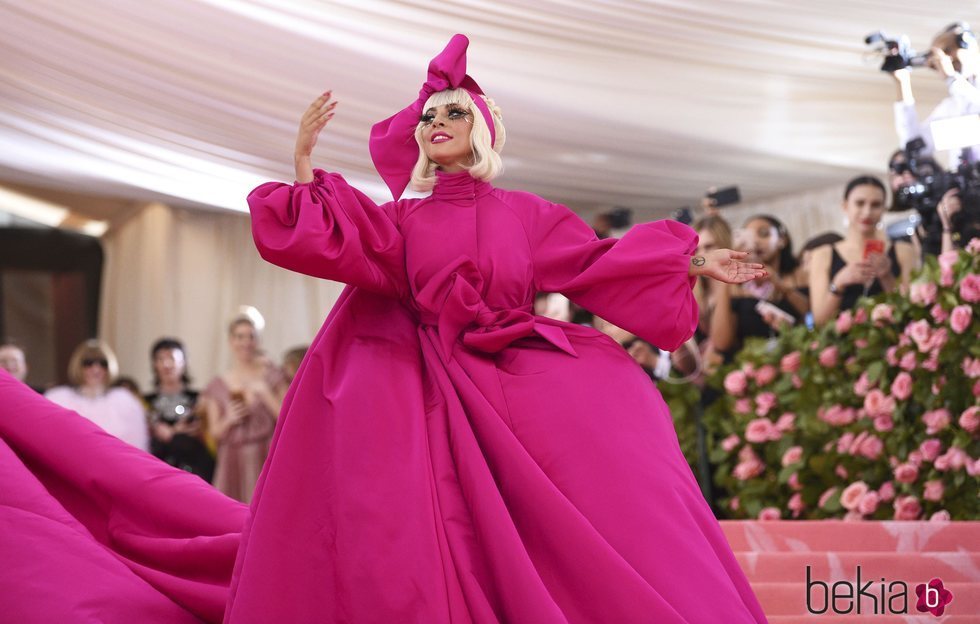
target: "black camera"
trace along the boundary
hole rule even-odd
[[[928,253],[938,253],[941,246],[942,224],[937,214],[937,208],[946,192],[954,188],[958,189],[963,208],[953,216],[951,225],[960,238],[968,240],[978,235],[980,223],[980,163],[963,162],[955,171],[944,171],[933,158],[921,155],[926,143],[919,137],[909,142],[903,151],[904,161],[893,161],[890,166],[892,173],[900,174],[909,171],[915,180],[895,190],[895,209],[900,210],[915,209],[921,217],[921,228],[924,233],[923,246]]]
[[[926,66],[930,54],[918,54],[911,46],[909,39],[905,34],[895,38],[891,38],[882,31],[877,31],[865,37],[865,45],[875,46],[875,50],[883,56],[883,63],[880,70],[890,73],[900,69]]]

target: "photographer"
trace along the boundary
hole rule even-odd
[[[917,116],[911,82],[911,73],[907,66],[890,72],[898,87],[898,100],[894,106],[896,128],[901,146],[906,146],[909,141],[921,137],[925,143],[922,156],[933,154],[935,147],[930,128],[932,121],[980,113],[980,90],[976,85],[977,75],[980,70],[980,48],[974,35],[966,23],[955,22],[939,33],[933,40],[926,64],[946,78],[949,95],[932,112],[924,123],[920,123]],[[969,148],[973,162],[980,160],[980,148]],[[950,165],[955,168],[959,164],[960,154],[954,154]]]

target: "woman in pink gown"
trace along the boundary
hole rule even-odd
[[[487,180],[500,168],[495,153],[504,143],[499,114],[464,70],[467,40],[458,34],[432,63],[418,100],[372,130],[371,155],[396,199],[379,207],[335,174],[309,168],[309,152],[333,109],[326,94],[305,114],[297,144],[297,184],[263,184],[249,195],[255,241],[264,259],[293,270],[349,284],[320,330],[287,395],[269,454],[245,522],[224,613],[225,623],[311,622],[396,623],[759,623],[766,619],[679,449],[667,407],[645,373],[614,341],[595,330],[532,315],[535,292],[560,292],[589,310],[664,349],[674,349],[692,334],[698,318],[691,285],[698,274],[737,283],[758,277],[762,267],[739,261],[745,256],[725,249],[695,257],[696,234],[670,220],[639,225],[620,240],[600,239],[570,210],[530,194],[493,188]],[[219,547],[178,532],[167,544],[154,540],[159,525],[144,520],[134,525],[149,536],[126,541],[128,565],[180,605],[186,605],[200,586],[181,587],[170,575],[161,586],[145,569],[171,568],[182,547],[196,560]],[[426,199],[397,199],[413,176],[417,186],[433,188]],[[212,517],[205,536],[234,523],[237,508],[228,506],[224,526]],[[187,609],[207,620],[200,600]],[[206,507],[218,517],[219,502],[209,499]]]

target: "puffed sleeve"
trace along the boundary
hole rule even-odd
[[[640,224],[634,227],[621,239],[598,239],[593,230],[568,208],[555,204],[543,204],[535,212],[528,232],[531,245],[536,287],[541,292],[559,292],[593,313],[665,350],[673,351],[692,336],[698,321],[698,308],[693,293],[694,278],[688,275],[690,261],[698,241],[696,233],[685,225],[669,220]]]
[[[273,264],[308,275],[342,282],[388,296],[401,297],[407,292],[404,262],[404,242],[393,217],[394,204],[377,205],[362,193],[349,185],[341,175],[316,169],[313,182],[290,185],[277,182],[263,183],[248,195],[248,204],[251,212],[253,238],[261,256]]]

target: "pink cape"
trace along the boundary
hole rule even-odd
[[[615,342],[594,330],[532,315],[535,292],[561,292],[593,312],[668,350],[690,337],[698,316],[686,270],[697,239],[692,230],[673,221],[639,225],[620,240],[600,240],[573,212],[529,194],[500,190],[463,174],[441,175],[431,197],[376,206],[337,175],[319,171],[313,184],[263,184],[249,196],[255,242],[264,258],[285,268],[350,284],[326,320],[289,391],[241,539],[223,620],[230,624],[279,622],[430,623],[624,623],[766,622],[765,617],[680,451],[667,407],[649,378]],[[123,549],[103,535],[83,536],[188,612],[214,622],[213,611],[188,604],[193,591],[144,571],[147,546],[178,525],[167,549],[157,550],[157,564],[171,571],[186,547],[193,558],[214,549],[183,531],[214,535],[235,526],[240,509],[228,501],[188,487],[188,480],[112,445],[118,483],[140,484],[148,513],[131,519],[142,538]],[[32,437],[5,406],[0,408],[0,434],[16,451]],[[41,470],[56,473],[41,482],[58,501],[74,495],[55,488],[66,470],[54,456]],[[86,482],[90,467],[77,467],[87,478],[76,487],[108,505],[116,494]],[[105,514],[89,518],[89,532],[104,531]],[[37,440],[37,446],[75,452],[56,440]],[[41,558],[57,556],[51,547],[37,541]],[[124,600],[122,581],[103,579]],[[182,513],[155,518],[173,505]],[[183,621],[143,616],[140,621]],[[69,516],[86,511],[66,506]]]

